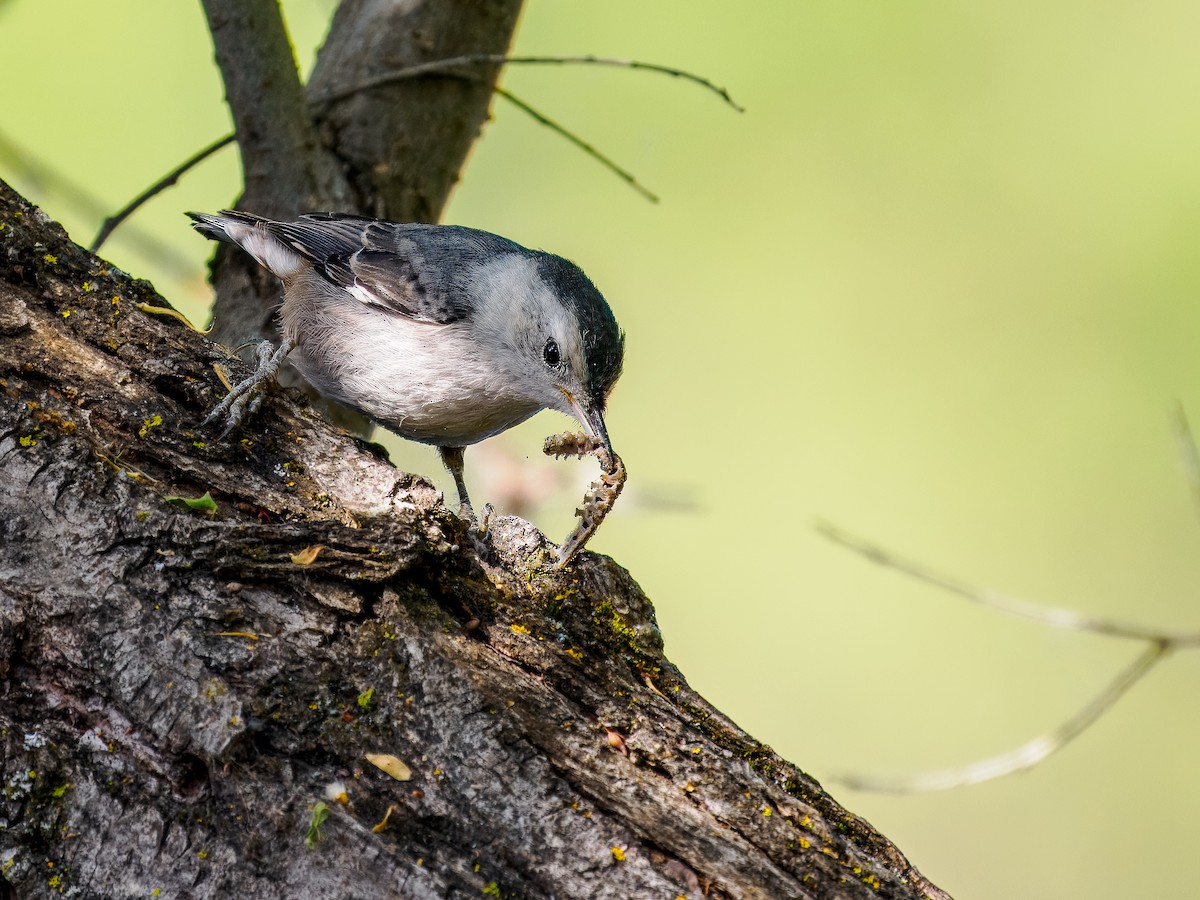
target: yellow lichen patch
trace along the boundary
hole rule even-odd
[[[161,415],[154,415],[144,420],[139,430],[139,437],[145,438],[152,429],[160,426],[164,423]]]
[[[388,754],[382,754],[368,753],[363,756],[366,760],[389,776],[399,781],[409,781],[412,776],[412,770],[396,756]]]
[[[306,548],[295,554],[291,555],[290,559],[295,565],[308,566],[315,562],[321,551],[325,549],[324,545],[317,544]]]
[[[532,634],[526,626],[519,624],[513,624],[509,627],[514,633],[528,635]]]
[[[610,847],[611,853],[614,859],[619,862],[624,861],[626,858],[625,850],[619,846]]]
[[[573,648],[569,648],[565,651],[569,656],[577,661],[582,661],[584,656],[583,652],[577,649]]]
[[[46,263],[50,265],[58,265],[58,259],[54,254],[46,253],[43,258]]]

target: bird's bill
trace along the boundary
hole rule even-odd
[[[570,400],[575,416],[584,427],[589,435],[599,441],[606,451],[612,456],[613,451],[611,443],[601,410],[597,407],[589,403],[581,403],[571,395]]]

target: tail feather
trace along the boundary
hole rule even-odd
[[[280,239],[270,227],[276,223],[253,214],[235,211],[224,211],[218,215],[186,213],[193,221],[193,227],[207,238],[237,245],[247,252],[261,265],[277,277],[284,279],[295,275],[311,263]]]

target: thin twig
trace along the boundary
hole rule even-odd
[[[1180,459],[1193,503],[1198,513],[1200,513],[1200,452],[1197,447],[1182,403],[1177,403],[1172,416],[1172,423],[1177,442]]]
[[[1040,736],[1008,752],[961,767],[904,777],[884,778],[847,774],[836,776],[839,781],[857,789],[896,793],[940,790],[983,782],[1030,768],[1077,737],[1116,703],[1118,699],[1175,648],[1200,645],[1200,632],[1169,633],[1127,622],[1088,616],[1074,611],[1040,606],[1029,601],[978,589],[917,563],[898,556],[880,546],[851,535],[827,523],[817,523],[817,530],[825,537],[875,563],[978,604],[1050,626],[1146,642],[1146,650],[1100,694],[1056,730]],[[1181,407],[1176,413],[1175,428],[1191,489],[1200,509],[1200,458]]]
[[[847,774],[832,776],[839,782],[853,789],[893,793],[923,792],[948,789],[979,783],[1029,769],[1063,747],[1091,725],[1131,687],[1142,678],[1174,648],[1169,641],[1155,641],[1109,684],[1105,690],[1057,729],[1034,739],[1010,751],[962,767],[947,769],[906,777],[875,777]]]
[[[621,179],[650,202],[659,203],[659,197],[640,183],[633,174],[621,167],[593,146],[503,88],[497,86],[494,91],[541,124],[549,128],[579,148]]]
[[[59,194],[89,219],[101,218],[111,205],[94,193],[90,185],[83,184],[40,160],[37,154],[22,147],[0,132],[0,165],[7,170],[7,175],[23,178],[34,183],[26,193],[42,195],[44,199],[50,194]],[[130,241],[144,252],[156,258],[165,269],[181,274],[190,273],[195,266],[170,244],[145,231],[135,229],[131,232]]]
[[[517,64],[580,64],[609,66],[650,71],[689,81],[709,90],[738,112],[745,112],[744,108],[735,102],[727,90],[700,76],[677,68],[625,59],[589,55],[569,56],[507,56],[500,54],[473,54],[407,66],[359,83],[354,86],[325,94],[311,101],[318,104],[328,104],[366,90],[429,74],[444,72],[471,66]]]
[[[421,76],[470,66],[511,64],[584,64],[610,66],[651,71],[690,81],[714,93],[735,110],[742,113],[745,109],[733,100],[727,90],[698,75],[671,67],[625,59],[591,56],[510,56],[487,54],[476,54],[434,61],[402,68],[344,89],[312,98],[308,101],[310,106],[319,107],[366,90]],[[184,162],[136,197],[117,214],[105,220],[90,249],[95,253],[119,225],[152,197],[175,184],[185,173],[220,149],[234,141],[236,136],[231,134],[222,138]],[[659,197],[638,182],[634,176],[575,134],[502,88],[496,87],[495,91],[523,111],[573,144],[595,159],[651,202],[659,203]]]
[[[116,228],[135,211],[153,197],[175,184],[189,170],[221,149],[235,141],[236,135],[230,134],[211,144],[179,165],[134,198],[119,212],[105,219],[96,237],[89,248],[91,252],[96,253]]]
[[[1093,632],[1114,637],[1156,642],[1166,641],[1175,645],[1200,644],[1200,632],[1170,633],[1123,621],[1094,617],[1068,609],[1046,607],[1023,599],[973,587],[910,560],[904,559],[877,545],[847,533],[828,523],[818,522],[816,530],[829,540],[857,553],[875,564],[890,568],[974,603],[1056,628]]]

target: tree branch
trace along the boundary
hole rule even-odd
[[[335,96],[340,99],[322,105],[317,119],[325,143],[341,158],[356,193],[354,209],[365,214],[401,221],[436,222],[468,152],[486,118],[499,64],[481,67],[478,79],[423,79],[368,92],[349,90],[392,69],[472,54],[503,54],[509,46],[522,0],[496,0],[482,5],[475,0],[414,0],[402,4],[391,0],[357,0],[340,4],[306,89],[309,99]]]
[[[344,192],[335,162],[320,146],[307,106],[278,0],[202,0],[204,6],[237,135],[244,171],[244,200],[265,216],[286,216]]]
[[[565,128],[559,123],[531,106],[504,88],[497,86],[494,91],[514,106],[524,112],[540,124],[547,127],[590,156],[627,184],[644,198],[653,203],[658,203],[660,198],[639,182],[633,174],[620,166],[592,145]]]
[[[94,253],[98,251],[115,229],[139,208],[159,193],[175,185],[181,177],[194,167],[223,148],[235,143],[236,135],[229,134],[196,153],[141,192],[116,213],[106,218],[88,249]]]
[[[572,65],[576,64],[608,66],[654,72],[692,82],[716,94],[737,112],[746,111],[732,97],[726,89],[699,75],[674,67],[626,59],[588,55],[565,55],[511,56],[500,54],[471,54],[447,59],[441,59],[410,66],[404,66],[356,85],[312,98],[313,103],[323,104],[346,98],[356,93],[426,75],[452,72],[457,69],[471,69],[484,66],[519,64],[536,65]]]
[[[609,559],[584,552],[566,572],[555,571],[545,538],[523,521],[507,517],[491,525],[492,557],[481,561],[436,490],[280,396],[267,403],[241,441],[218,442],[194,426],[221,389],[209,367],[215,348],[174,320],[142,315],[136,307],[163,305],[151,289],[71,244],[61,229],[0,184],[0,766],[0,877],[21,897],[75,888],[89,896],[253,897],[257,900],[477,896],[563,897],[812,898],[917,900],[942,897],[882,835],[838,805],[814,780],[756,741],[699,696],[665,656],[652,605],[625,570]],[[318,801],[330,812],[309,850],[304,842]],[[391,776],[368,762],[366,753],[397,757]],[[171,499],[206,495],[213,502],[179,507]]]
[[[1147,646],[1141,655],[1115,678],[1105,690],[1057,728],[1004,753],[960,767],[906,776],[884,777],[842,773],[834,777],[839,782],[858,789],[897,793],[941,790],[983,782],[1028,769],[1069,743],[1097,720],[1174,649],[1200,647],[1200,631],[1170,632],[1129,622],[1091,616],[1071,610],[1040,605],[1022,599],[974,587],[823,522],[816,525],[820,535],[878,565],[895,570],[911,578],[984,607],[1037,622],[1045,626],[1143,642]],[[1176,417],[1176,429],[1186,463],[1196,460],[1196,451],[1181,410]]]

